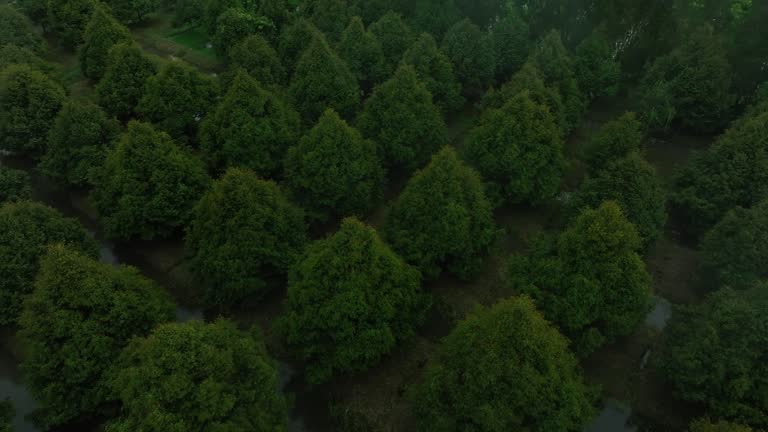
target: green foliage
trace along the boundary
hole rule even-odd
[[[563,44],[559,32],[552,30],[541,41],[532,54],[532,60],[540,72],[545,84],[558,90],[563,103],[567,125],[564,129],[566,133],[579,124],[586,107],[586,102],[577,82],[572,58]]]
[[[15,3],[24,14],[35,23],[40,24],[45,32],[46,29],[47,7],[48,0],[16,0]]]
[[[176,0],[173,5],[174,14],[172,23],[174,27],[181,27],[186,24],[199,23],[203,19],[206,0]]]
[[[325,34],[332,41],[338,41],[347,24],[351,18],[349,8],[346,0],[312,0],[311,19],[315,26]]]
[[[248,11],[238,8],[229,8],[218,17],[216,27],[216,31],[212,39],[213,47],[220,59],[228,59],[228,51],[239,42],[250,35],[265,31],[272,24],[264,17],[258,16]]]
[[[38,34],[29,18],[17,10],[13,6],[6,4],[0,4],[0,46],[10,44],[29,49],[36,54],[40,55],[45,53],[46,49],[45,40]]]
[[[479,268],[484,254],[488,252],[498,234],[493,218],[491,205],[485,196],[480,176],[471,168],[463,164],[454,150],[447,146],[433,157],[431,163],[412,177],[399,197],[394,201],[386,216],[384,227],[385,237],[395,250],[408,262],[418,267],[426,279],[436,279],[444,268],[464,279],[471,277]]]
[[[123,353],[111,381],[112,387],[123,405],[122,416],[107,426],[106,432],[218,431],[225,432],[265,431],[282,432],[286,431],[287,413],[286,401],[278,390],[279,380],[277,368],[267,351],[259,331],[255,329],[248,333],[241,331],[230,321],[218,320],[211,324],[195,321],[159,325],[147,338],[133,340]]]
[[[15,415],[15,410],[13,404],[9,398],[0,401],[0,432],[13,432],[14,430],[12,423],[13,419]]]
[[[0,45],[0,71],[13,64],[26,64],[32,69],[41,72],[50,76],[54,75],[56,68],[54,65],[44,60],[31,50],[26,48],[11,44]]]
[[[360,91],[357,80],[347,65],[328,45],[323,36],[319,34],[314,36],[309,46],[304,52],[298,62],[289,88],[288,93],[294,105],[299,111],[305,124],[309,125],[313,124],[327,108],[335,109],[343,118],[351,118],[357,110],[360,102]]]
[[[765,264],[768,260],[768,200],[765,200],[748,209],[737,207],[731,210],[710,230],[705,234],[700,245],[701,253],[701,281],[710,288],[718,288],[722,286],[727,286],[737,289],[744,289],[752,287],[755,283],[766,276]]]
[[[0,203],[28,200],[31,198],[31,185],[29,175],[23,171],[0,166]]]
[[[59,112],[49,133],[47,150],[41,161],[39,167],[43,173],[52,178],[77,186],[85,186],[91,183],[92,171],[102,165],[107,151],[120,130],[120,125],[116,120],[108,118],[102,109],[97,105],[72,101],[68,101]]]
[[[412,0],[408,2],[404,2],[409,6],[400,9],[409,9],[407,12],[409,24],[415,29],[419,31],[429,33],[437,40],[441,40],[448,29],[462,17],[453,0]]]
[[[494,50],[496,69],[496,77],[502,79],[506,79],[519,70],[526,60],[529,54],[530,48],[530,41],[529,26],[521,17],[518,12],[513,10],[509,12],[502,18],[491,25],[490,32],[490,36]]]
[[[364,89],[370,89],[374,84],[384,80],[386,73],[382,47],[375,35],[365,29],[362,20],[356,16],[351,19],[349,26],[342,32],[338,50],[339,56],[345,61]]]
[[[416,35],[413,31],[405,22],[399,14],[389,11],[369,26],[368,30],[377,38],[382,47],[385,62],[386,70],[388,74],[394,71],[401,60],[404,53],[415,41]]]
[[[278,174],[286,151],[299,137],[300,122],[298,114],[277,96],[262,88],[257,81],[241,70],[218,106],[204,121],[200,129],[199,141],[202,152],[209,165],[220,171],[229,166],[241,166],[251,168],[260,176],[272,177]]]
[[[665,129],[672,120],[679,120],[683,126],[696,132],[707,133],[716,132],[728,122],[735,99],[731,92],[732,73],[722,43],[708,26],[692,32],[684,43],[665,56],[660,57],[647,68],[640,85],[640,103],[644,119],[650,128]],[[659,111],[659,104],[664,108]]]
[[[661,370],[678,395],[684,399],[706,405],[709,412],[718,417],[761,428],[768,426],[768,405],[765,398],[768,386],[764,378],[768,372],[768,365],[764,360],[768,352],[768,334],[764,330],[768,324],[768,316],[764,313],[768,305],[768,289],[763,284],[748,291],[734,291],[726,287],[709,295],[703,303],[677,308],[667,328]]]
[[[578,84],[585,97],[590,100],[603,96],[611,96],[617,94],[621,72],[621,65],[616,59],[607,37],[602,30],[596,29],[576,47],[573,67]]]
[[[205,282],[207,300],[209,304],[228,306],[233,305],[248,296],[260,297],[267,293],[271,286],[268,278],[285,274],[298,257],[306,241],[306,228],[301,210],[288,201],[282,192],[274,182],[259,179],[253,172],[244,169],[232,168],[227,171],[222,178],[216,181],[195,207],[191,224],[187,232],[186,246],[192,257],[192,268],[199,278]]]
[[[447,130],[440,111],[432,102],[431,94],[419,79],[415,69],[408,64],[399,67],[392,78],[375,88],[373,94],[366,102],[363,110],[357,118],[357,127],[364,136],[376,142],[382,155],[385,165],[403,167],[410,171],[423,166],[434,152],[447,143]]]
[[[178,60],[174,60],[163,65],[158,74],[150,77],[146,81],[142,96],[135,110],[146,119],[153,122],[161,129],[183,142],[189,137],[194,137],[198,120],[204,115],[213,104],[217,92],[216,83],[211,77],[202,74],[196,69]]]
[[[573,198],[571,205],[574,210],[579,210],[585,207],[597,207],[604,201],[612,200],[618,203],[629,221],[635,225],[641,238],[644,247],[650,246],[661,236],[667,218],[666,209],[666,194],[661,180],[656,173],[655,169],[637,152],[632,152],[626,157],[610,161],[585,180]]]
[[[281,32],[278,43],[278,52],[280,53],[283,63],[289,72],[293,72],[301,56],[311,43],[314,38],[322,37],[321,32],[309,20],[299,17],[290,24],[284,27]]]
[[[675,179],[675,192],[672,198],[675,208],[687,230],[693,234],[700,234],[718,222],[727,211],[737,206],[747,208],[768,197],[768,112],[744,118],[737,122],[709,148],[694,155]]]
[[[634,152],[640,152],[642,149],[642,141],[643,137],[642,124],[633,112],[627,112],[616,119],[605,123],[600,128],[593,136],[585,152],[584,158],[591,170],[597,170],[606,165],[613,160],[622,158]]]
[[[462,16],[465,16],[472,20],[477,26],[485,28],[495,19],[502,14],[504,8],[507,7],[507,3],[512,3],[505,0],[453,0],[458,8]]]
[[[544,318],[528,297],[514,297],[502,301],[490,308],[479,308],[458,324],[443,341],[432,364],[427,368],[425,381],[418,389],[415,413],[420,426],[419,430],[440,432],[477,430],[498,432],[517,431],[553,431],[574,432],[581,431],[593,414],[591,390],[585,385],[576,359],[569,350],[568,341]]]
[[[44,254],[46,245],[62,242],[71,248],[85,252],[91,256],[97,256],[97,245],[80,224],[74,219],[65,218],[57,211],[41,204],[23,201],[16,203],[4,203],[0,209],[0,324],[10,324],[16,320],[21,310],[22,299],[32,291],[32,285],[39,266],[39,258]]]
[[[286,72],[275,50],[272,48],[267,40],[258,34],[254,34],[246,37],[229,50],[229,56],[230,68],[233,72],[229,74],[232,80],[237,75],[236,71],[243,68],[248,74],[267,87],[282,85],[286,79]]]
[[[247,13],[255,13],[257,0],[204,0],[202,18],[202,23],[209,36],[215,35],[218,29],[219,18],[230,9],[238,9]]]
[[[94,0],[47,0],[47,21],[50,26],[50,30],[56,35],[58,42],[66,48],[72,50],[79,46],[83,41],[83,33],[93,10],[98,3]]]
[[[330,217],[340,217],[352,215],[364,216],[383,196],[384,173],[373,142],[363,139],[359,132],[351,127],[332,110],[327,110],[320,118],[318,122],[300,141],[297,145],[289,150],[285,163],[285,175],[287,183],[305,208],[310,209],[310,215],[325,221]]]
[[[465,158],[478,170],[485,180],[491,182],[489,189],[493,197],[500,201],[537,203],[555,196],[559,190],[560,182],[565,163],[562,153],[562,144],[561,133],[547,107],[532,101],[527,92],[521,92],[499,109],[492,109],[485,112],[477,125],[469,134],[464,149]]]
[[[636,229],[626,218],[617,203],[608,201],[596,209],[585,209],[557,239],[541,238],[533,247],[529,255],[515,255],[511,260],[509,272],[511,289],[531,295],[542,309],[546,318],[556,323],[571,340],[578,355],[585,356],[604,343],[628,334],[642,321],[650,303],[650,277],[638,252],[641,241]]]
[[[83,43],[79,49],[79,61],[83,75],[92,80],[97,81],[101,79],[107,67],[109,50],[116,44],[132,42],[132,36],[127,28],[115,20],[105,6],[100,5],[95,7],[83,35]]]
[[[309,246],[303,258],[291,269],[285,315],[281,319],[281,329],[288,343],[306,363],[308,380],[312,383],[319,383],[327,380],[337,373],[363,371],[374,365],[400,342],[413,336],[415,329],[424,319],[427,300],[420,290],[420,273],[401,260],[379,237],[375,230],[352,218],[344,219],[338,232]]]
[[[497,108],[501,108],[508,102],[520,93],[526,91],[531,99],[538,104],[546,106],[554,117],[557,125],[563,132],[568,125],[564,106],[558,90],[550,87],[545,84],[536,65],[531,62],[526,62],[519,71],[512,76],[509,81],[502,85],[498,90],[491,88],[483,97],[480,104],[484,109]]]
[[[159,7],[159,0],[107,0],[107,1],[115,17],[125,24],[131,24],[140,23],[146,20],[148,14],[156,11]]]
[[[493,44],[489,36],[485,34],[473,23],[467,18],[453,25],[446,34],[442,42],[442,49],[450,60],[457,76],[467,94],[481,94],[493,81],[496,67]]]
[[[40,404],[39,413],[44,424],[48,427],[104,412],[104,403],[111,400],[113,396],[107,385],[107,373],[123,347],[134,337],[145,335],[158,323],[173,319],[174,308],[166,293],[158,286],[131,267],[114,267],[68,249],[60,244],[49,248],[40,261],[40,269],[33,293],[25,300],[23,313],[20,319],[21,330],[20,335],[25,344],[26,354],[21,366],[28,386]]]
[[[39,71],[31,69],[28,65],[12,65],[0,72],[0,149],[22,153],[37,158],[44,152],[48,132],[58,111],[65,97],[65,93],[61,86]]]
[[[135,236],[147,239],[167,236],[186,224],[191,217],[192,208],[207,187],[208,179],[203,164],[194,156],[177,146],[167,134],[157,131],[149,124],[132,121],[107,155],[103,167],[96,172],[92,197],[107,237],[126,239]]]
[[[715,423],[707,419],[700,419],[691,423],[688,432],[753,432],[752,428],[724,421],[719,421]]]
[[[453,71],[453,67],[447,56],[440,50],[432,36],[426,33],[422,33],[415,43],[405,52],[401,64],[412,65],[416,71],[419,78],[432,95],[434,104],[444,112],[450,112],[458,110],[464,103],[464,99],[461,93],[462,88]]]
[[[129,118],[134,111],[144,93],[144,86],[147,80],[156,73],[156,66],[150,59],[146,57],[140,47],[134,44],[125,43],[114,45],[109,51],[105,72],[103,77],[96,87],[96,92],[99,103],[110,115],[123,119]]]

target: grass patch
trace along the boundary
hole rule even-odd
[[[208,47],[209,38],[205,32],[199,27],[193,27],[174,32],[167,37],[172,41],[182,46],[197,52],[207,57],[215,58],[216,56],[212,48]]]

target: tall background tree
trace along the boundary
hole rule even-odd
[[[0,203],[29,200],[32,194],[30,176],[24,171],[0,166]]]
[[[19,47],[26,48],[39,55],[43,54],[48,50],[44,40],[35,29],[30,19],[8,3],[0,6],[0,46],[5,45],[14,45]]]
[[[397,12],[389,11],[369,26],[369,30],[374,34],[381,44],[388,74],[394,72],[404,53],[414,42],[416,35]]]
[[[492,431],[531,430],[580,432],[593,413],[591,392],[584,382],[576,359],[569,350],[568,341],[541,314],[528,297],[517,297],[501,301],[490,308],[479,308],[459,323],[441,343],[436,355],[427,369],[424,381],[418,388],[415,412],[421,431],[440,431],[474,429]]]
[[[73,50],[83,42],[83,33],[93,10],[97,3],[95,0],[47,0],[46,15],[46,19],[50,29],[57,37],[58,42],[65,48]]]
[[[357,126],[364,136],[376,141],[386,166],[404,168],[411,171],[424,165],[433,153],[447,143],[447,130],[440,110],[433,104],[431,95],[424,85],[419,79],[415,69],[408,65],[402,65],[388,81],[376,87],[357,119]]]
[[[349,24],[342,34],[338,47],[339,56],[345,61],[365,92],[369,90],[376,84],[386,78],[387,74],[382,47],[376,36],[371,32],[366,30],[360,17],[355,16],[350,20]]]
[[[309,216],[322,220],[326,220],[331,217],[342,217],[352,215],[364,216],[383,196],[384,182],[384,173],[374,142],[363,138],[358,131],[351,127],[332,110],[327,110],[320,118],[315,126],[288,152],[285,162],[285,177],[288,185],[305,208],[309,209]]]
[[[39,261],[49,244],[65,244],[73,250],[77,250],[93,257],[97,256],[97,245],[82,226],[74,219],[66,218],[57,211],[42,204],[25,201],[15,203],[7,202],[0,207],[0,322],[4,325],[14,323],[20,314],[23,299],[32,292],[34,280],[39,268]]]
[[[119,43],[110,48],[104,75],[96,87],[96,94],[99,103],[106,112],[120,119],[127,119],[133,114],[144,93],[147,80],[157,72],[157,67],[143,52],[137,45],[130,43]]]
[[[248,332],[241,331],[231,321],[219,320],[209,324],[197,321],[159,325],[148,337],[134,339],[121,355],[110,383],[123,408],[120,417],[106,426],[108,432],[192,430],[231,431],[284,431],[287,423],[287,408],[284,396],[279,393],[278,369],[269,356],[259,330],[255,328]]]
[[[39,158],[45,150],[48,133],[59,110],[65,98],[65,93],[60,85],[41,72],[32,69],[27,65],[11,65],[0,72],[0,149],[25,154],[34,158]]]
[[[560,181],[565,164],[562,152],[561,131],[556,124],[547,107],[532,101],[527,92],[523,92],[514,97],[500,109],[493,109],[485,112],[481,118],[479,124],[470,132],[463,151],[466,158],[489,183],[489,194],[495,202],[526,202],[537,203],[553,197],[559,191]]]
[[[474,275],[478,269],[483,256],[487,253],[497,236],[497,230],[492,216],[491,205],[485,196],[481,180],[477,172],[462,163],[455,151],[447,146],[435,155],[430,163],[410,179],[404,190],[388,210],[383,229],[387,240],[404,259],[418,268],[426,279],[435,279],[445,269],[465,279]]]
[[[270,283],[284,276],[290,267],[298,258],[306,241],[306,228],[303,212],[289,201],[274,182],[259,179],[253,172],[244,169],[232,168],[216,181],[195,207],[192,220],[185,240],[186,247],[191,256],[193,270],[200,279],[204,281],[206,302],[213,306],[230,307],[250,296],[257,298],[264,296],[274,284]]]
[[[458,110],[465,103],[462,94],[462,87],[455,76],[451,62],[445,54],[441,51],[433,37],[427,33],[422,33],[413,45],[403,55],[402,64],[412,65],[417,72],[418,76],[432,96],[434,104],[440,108],[444,114]]]
[[[132,121],[107,155],[103,166],[95,173],[92,197],[105,232],[109,237],[127,239],[135,236],[148,239],[168,236],[189,222],[194,205],[206,189],[209,180],[202,162],[186,150],[177,146],[167,134],[158,131],[149,124]]]
[[[47,150],[38,167],[49,177],[77,186],[86,186],[92,184],[94,170],[98,169],[103,163],[107,152],[120,131],[120,125],[116,120],[108,118],[100,107],[91,103],[82,103],[74,101],[68,101],[59,112],[49,133]]]
[[[397,344],[414,335],[415,329],[425,318],[425,308],[429,303],[420,290],[420,276],[417,270],[403,262],[379,237],[375,230],[350,217],[343,221],[338,232],[327,238],[311,244],[300,261],[291,269],[285,315],[281,317],[280,328],[289,344],[306,364],[309,382],[317,383],[325,381],[339,373],[364,371],[375,364]]]
[[[199,141],[204,158],[214,170],[221,171],[230,166],[248,167],[261,176],[274,177],[279,173],[287,149],[296,142],[299,136],[301,123],[298,115],[287,103],[271,92],[265,89],[244,71],[240,70],[226,94],[217,107],[203,122],[200,128]]]
[[[482,94],[493,81],[495,74],[496,65],[492,42],[488,35],[484,33],[472,22],[468,18],[458,22],[448,30],[442,42],[442,49],[451,61],[456,75],[463,86],[464,93],[468,95],[475,95]]]
[[[108,51],[117,43],[129,43],[133,40],[128,29],[118,22],[114,18],[104,5],[99,5],[94,8],[83,35],[83,43],[79,48],[79,60],[81,69],[84,75],[94,81],[100,80],[104,74],[108,63]]]
[[[650,277],[639,255],[640,238],[635,227],[624,216],[618,204],[609,200],[596,209],[585,209],[557,239],[546,237],[537,240],[528,255],[514,255],[510,263],[509,274],[512,289],[531,295],[542,309],[545,316],[558,325],[573,342],[575,352],[582,357],[598,347],[632,331],[645,315],[650,303]]]
[[[115,267],[110,264],[97,262],[91,258],[58,245],[51,247],[42,259],[33,293],[25,300],[23,313],[20,319],[21,334],[28,350],[21,366],[31,390],[40,404],[38,414],[46,428],[106,413],[104,404],[112,399],[112,393],[108,387],[107,374],[124,346],[134,337],[146,335],[157,323],[172,320],[174,310],[167,294],[151,281],[139,275],[138,271],[129,267]]]

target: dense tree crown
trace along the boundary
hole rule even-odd
[[[416,414],[422,431],[442,431],[477,430],[500,432],[518,430],[579,432],[592,414],[590,392],[584,383],[575,357],[569,350],[567,340],[536,309],[532,301],[525,296],[501,301],[490,309],[478,309],[458,324],[443,341],[433,362],[427,369],[425,381],[419,388]]]
[[[462,88],[454,73],[452,64],[446,55],[441,51],[433,37],[427,33],[422,33],[417,40],[403,55],[402,64],[412,65],[417,72],[418,76],[432,95],[434,103],[444,112],[450,112],[459,109],[464,103],[464,99],[461,94]]]
[[[668,327],[662,369],[668,381],[673,385],[679,396],[687,400],[705,404],[711,413],[719,417],[762,428],[768,427],[768,405],[764,397],[767,390],[765,379],[768,366],[764,360],[768,346],[768,335],[764,330],[768,324],[765,309],[768,305],[768,290],[764,284],[745,292],[739,292],[726,288],[709,295],[703,304],[677,308]]]
[[[557,324],[573,341],[575,350],[581,355],[585,355],[604,343],[631,332],[642,319],[646,313],[650,295],[650,277],[637,251],[640,246],[640,238],[635,227],[625,218],[618,204],[609,201],[594,209],[585,209],[558,238],[540,238],[527,256],[517,255],[512,258],[509,271],[511,286],[515,289],[531,295],[542,308],[545,316]]]
[[[162,0],[105,0],[110,7],[115,17],[125,24],[133,24],[140,23],[146,20],[147,15],[157,10]]]
[[[8,151],[23,153],[33,157],[40,157],[44,152],[48,134],[54,119],[64,100],[65,94],[61,86],[41,72],[32,69],[27,65],[11,65],[0,72],[0,149]]]
[[[0,45],[0,71],[11,65],[18,64],[26,64],[32,69],[41,72],[50,76],[54,76],[57,69],[55,65],[44,60],[33,51],[29,49],[12,44]]]
[[[12,6],[8,4],[4,4],[0,6],[0,46],[7,45],[13,45],[28,49],[37,54],[43,54],[46,50],[46,46],[44,41],[40,35],[36,32],[32,23],[25,15],[18,11]]]
[[[50,24],[50,28],[57,37],[58,42],[67,49],[73,50],[83,42],[83,33],[93,10],[98,3],[94,0],[46,0],[46,20]]]
[[[490,32],[491,41],[493,46],[496,66],[496,77],[500,79],[504,79],[508,78],[520,68],[525,62],[530,50],[529,31],[529,26],[514,8],[510,7],[511,10],[502,17],[496,22],[491,25]]]
[[[389,209],[384,226],[385,236],[394,249],[408,262],[416,266],[427,279],[434,279],[445,269],[463,278],[468,278],[478,270],[481,259],[491,246],[497,234],[491,211],[491,205],[484,193],[480,177],[474,170],[463,164],[454,150],[448,146],[434,156],[429,164],[410,179],[404,190]]]
[[[555,121],[562,133],[566,132],[568,125],[565,115],[565,108],[558,90],[545,84],[537,67],[533,62],[526,62],[511,78],[498,89],[492,88],[485,93],[480,103],[482,107],[486,109],[502,107],[521,92],[527,92],[531,100],[548,108]]]
[[[366,103],[357,120],[357,125],[362,134],[376,142],[387,166],[404,168],[411,171],[422,166],[434,152],[447,143],[447,130],[440,111],[433,103],[431,95],[419,78],[414,67],[403,64],[388,81],[376,87],[373,93]]]
[[[190,219],[193,207],[207,186],[208,178],[202,163],[194,156],[177,146],[167,134],[157,131],[149,124],[132,121],[108,153],[103,166],[95,174],[95,186],[92,196],[106,234],[110,237],[127,239],[135,236],[147,239],[167,236],[186,224]]]
[[[724,421],[713,422],[703,419],[692,422],[687,432],[753,432],[752,428]]]
[[[585,101],[576,79],[572,58],[563,44],[560,33],[553,30],[544,37],[532,53],[532,59],[540,72],[545,84],[558,90],[563,103],[565,118],[567,123],[565,130],[570,131],[579,123],[586,107]]]
[[[589,175],[573,198],[572,208],[579,209],[586,207],[597,207],[604,201],[612,200],[618,203],[629,221],[635,224],[644,246],[650,246],[661,236],[666,220],[666,194],[661,180],[651,165],[647,163],[639,153],[634,152],[624,158],[612,160],[600,169]]]
[[[642,150],[641,146],[643,137],[642,124],[637,118],[635,113],[628,112],[614,120],[607,122],[601,126],[591,139],[586,149],[584,157],[586,162],[592,170],[598,170],[613,160],[622,158],[634,152],[638,152]]]
[[[235,71],[241,68],[265,86],[277,86],[283,84],[286,79],[286,72],[276,52],[265,38],[257,34],[246,37],[229,50],[228,55],[230,63],[230,70]]]
[[[416,37],[413,31],[405,22],[400,15],[391,11],[383,15],[375,22],[370,25],[369,29],[376,37],[381,44],[385,61],[387,72],[390,73],[394,71],[401,59],[404,53],[413,43]]]
[[[29,175],[23,171],[0,166],[0,204],[7,202],[27,200],[31,198],[32,193]]]
[[[301,210],[289,202],[274,182],[261,180],[251,171],[233,168],[227,171],[221,179],[217,180],[194,208],[192,221],[187,233],[186,246],[192,256],[193,270],[205,282],[207,303],[214,305],[231,306],[248,296],[260,297],[267,293],[271,286],[269,278],[284,275],[300,254],[306,240],[306,228]]]
[[[14,322],[19,315],[24,297],[32,292],[33,283],[39,267],[39,261],[49,244],[64,244],[72,249],[81,251],[90,256],[96,256],[97,250],[96,243],[76,220],[63,217],[58,211],[41,204],[23,201],[16,203],[7,202],[0,207],[0,324],[9,324]]]
[[[588,101],[601,96],[611,96],[617,93],[621,71],[620,63],[616,60],[614,52],[606,35],[601,29],[596,29],[591,35],[580,42],[575,51],[574,60],[574,70],[579,87]]]
[[[215,431],[285,431],[287,419],[286,401],[278,392],[278,370],[268,354],[259,331],[255,329],[247,333],[239,330],[233,323],[225,320],[218,320],[210,324],[198,321],[160,325],[146,338],[134,339],[119,358],[117,371],[110,381],[112,389],[122,403],[122,415],[105,429],[109,432],[127,432],[140,430],[150,432],[206,430]]]
[[[307,364],[308,379],[312,382],[323,382],[338,372],[362,371],[374,364],[400,341],[413,335],[415,327],[423,321],[426,302],[419,285],[420,277],[419,272],[402,261],[379,237],[375,230],[354,219],[344,219],[339,231],[326,239],[318,241],[309,246],[304,256],[291,270],[285,314],[282,318],[282,329],[288,343]]]
[[[96,87],[97,98],[100,105],[110,114],[121,119],[127,119],[134,111],[144,93],[144,87],[147,80],[156,73],[156,66],[150,59],[145,56],[140,48],[134,44],[122,43],[113,46],[109,51],[104,76]]]
[[[701,243],[701,281],[710,288],[718,288],[722,286],[727,286],[737,289],[744,289],[752,287],[756,282],[766,277],[765,263],[768,262],[768,200],[764,200],[753,207],[748,209],[737,207],[728,212],[718,223],[703,236]]]
[[[188,136],[194,136],[197,124],[213,104],[217,92],[214,80],[179,60],[172,60],[164,65],[157,75],[152,76],[147,79],[142,96],[136,109],[139,114],[156,125],[176,139],[184,139]]]
[[[491,185],[492,198],[499,201],[536,203],[552,197],[558,192],[564,164],[562,149],[561,133],[548,109],[532,100],[526,91],[514,97],[500,109],[492,109],[485,112],[478,125],[469,134],[464,151],[465,157]]]
[[[299,17],[291,23],[283,28],[280,35],[277,48],[283,62],[289,72],[293,72],[302,54],[308,47],[313,38],[321,36],[321,32],[307,19]]]
[[[466,94],[480,94],[492,83],[496,67],[493,46],[490,38],[468,19],[463,19],[449,29],[442,42],[442,49],[451,61],[457,77],[462,84]]]
[[[360,100],[360,91],[357,80],[346,64],[329,46],[322,35],[317,35],[312,38],[309,46],[300,57],[295,69],[288,93],[294,104],[301,114],[305,124],[312,125],[327,108],[332,108],[345,118],[351,118],[358,108]]]
[[[226,94],[219,104],[204,121],[200,129],[199,140],[203,156],[211,167],[218,171],[230,166],[249,167],[261,176],[272,177],[279,173],[286,150],[297,141],[300,128],[299,115],[279,97],[264,88],[244,71],[240,70]]]
[[[119,133],[119,125],[114,119],[109,119],[101,108],[93,104],[68,101],[59,112],[49,133],[47,150],[41,161],[39,168],[48,176],[76,186],[84,186],[92,183],[93,172],[102,165],[107,152],[113,141]]]
[[[83,38],[84,42],[79,49],[79,58],[81,70],[85,76],[95,81],[99,80],[104,75],[108,62],[108,53],[111,47],[118,43],[130,43],[132,39],[129,30],[115,20],[110,13],[103,5],[98,5],[94,10],[84,32]]]
[[[715,132],[728,121],[734,100],[731,91],[731,69],[721,42],[711,29],[705,27],[692,32],[685,42],[669,54],[658,58],[646,71],[640,86],[641,95],[640,104],[644,119],[651,128],[665,128],[674,120],[679,120],[683,126],[697,132]]]
[[[228,53],[230,49],[247,36],[263,31],[270,25],[267,19],[240,8],[229,8],[217,18],[216,31],[212,39],[213,48],[221,59],[228,59]]]
[[[729,210],[736,206],[750,207],[768,196],[768,110],[766,112],[749,116],[737,122],[709,148],[693,156],[677,177],[675,181],[675,192],[672,197],[675,209],[683,219],[686,229],[693,234],[700,234],[713,225]]]
[[[20,321],[21,333],[28,350],[22,368],[34,395],[41,404],[39,411],[45,426],[58,425],[85,416],[103,413],[103,403],[112,399],[112,393],[107,386],[107,373],[122,349],[131,338],[147,334],[154,325],[173,318],[173,307],[164,291],[130,267],[113,267],[59,245],[51,247],[42,259],[34,291],[26,300]]]
[[[360,83],[364,90],[368,90],[375,84],[383,80],[387,74],[382,47],[376,36],[371,32],[366,30],[360,17],[355,16],[351,20],[347,28],[343,31],[338,48],[339,55],[347,64],[352,72]]]
[[[376,146],[372,141],[363,139],[359,132],[351,127],[332,110],[327,110],[321,117],[316,125],[293,147],[289,150],[285,163],[285,173],[286,181],[301,203],[309,210],[312,217],[322,220],[332,217],[355,215],[363,216],[383,196],[384,172],[377,154]]]

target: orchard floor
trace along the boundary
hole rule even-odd
[[[496,210],[495,219],[504,232],[474,281],[464,282],[446,274],[424,286],[434,295],[434,305],[429,318],[413,340],[400,346],[378,365],[365,373],[338,378],[321,386],[309,387],[303,381],[300,364],[291,361],[280,341],[272,332],[272,323],[281,312],[285,289],[283,281],[275,281],[276,288],[267,298],[246,302],[234,311],[203,311],[199,305],[199,291],[185,258],[181,233],[171,240],[114,243],[104,240],[86,193],[59,187],[35,172],[29,161],[5,157],[1,163],[32,171],[36,198],[81,221],[102,243],[102,258],[105,262],[132,264],[170,291],[178,303],[177,318],[181,321],[192,319],[214,319],[219,315],[230,316],[244,326],[256,324],[263,329],[271,352],[280,362],[284,388],[293,401],[289,431],[409,431],[415,429],[409,401],[414,384],[420,381],[425,367],[441,340],[460,319],[479,305],[487,306],[514,294],[505,284],[507,261],[512,253],[524,253],[528,239],[537,234],[560,224],[558,200],[536,207],[509,205]],[[632,408],[632,420],[640,426],[626,430],[680,432],[697,410],[674,400],[655,369],[656,352],[664,332],[642,325],[634,334],[601,349],[582,363],[588,382],[600,386],[604,398],[623,402]],[[664,236],[647,254],[646,263],[653,278],[655,294],[675,304],[695,303],[702,297],[691,278],[697,266],[697,254],[693,247],[681,240],[674,221],[670,221]],[[190,28],[173,29],[167,16],[159,16],[133,31],[134,38],[148,52],[166,59],[181,58],[208,73],[219,73],[222,69],[200,29]],[[599,126],[624,112],[627,98],[614,98],[595,102],[581,126],[567,138],[565,150],[570,164],[563,181],[563,190],[568,191],[577,187],[586,171],[578,159],[584,145]],[[686,162],[692,150],[706,147],[713,139],[672,133],[663,139],[649,139],[646,143],[646,156],[664,178],[669,181],[676,167]],[[33,407],[18,375],[16,364],[24,354],[7,328],[1,336],[0,367],[0,396],[4,396],[7,380],[27,411]],[[54,47],[49,59],[61,65],[62,79],[74,97],[89,99],[93,97],[92,83],[84,79],[78,68],[77,58],[70,52]],[[478,111],[469,103],[466,108],[448,120],[450,143],[460,148],[467,133],[477,120]],[[407,182],[407,176],[394,176],[390,180],[387,201],[397,196]],[[368,222],[375,226],[380,225],[384,212],[383,205],[369,215]],[[619,432],[612,426],[597,426],[589,432]],[[315,234],[320,236],[334,231],[335,225],[318,228]],[[19,419],[20,432],[30,432],[36,430]],[[333,426],[332,417],[346,427]],[[616,403],[610,402],[608,409],[616,410]]]

